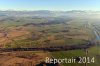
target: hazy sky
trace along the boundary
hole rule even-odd
[[[0,10],[65,10],[63,11],[68,10],[100,10],[100,0],[0,0]]]

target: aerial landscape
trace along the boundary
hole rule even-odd
[[[73,0],[69,1],[64,0],[60,1],[58,1],[59,4],[55,3],[57,2],[57,0],[53,1],[53,0],[50,1],[50,0],[45,1],[41,0],[33,0],[35,1],[29,0],[30,1],[26,0],[27,1],[21,0],[23,1],[18,0],[13,1],[11,0],[1,0],[0,5],[0,66],[100,66],[100,11],[98,7],[100,6],[100,5],[98,5],[100,2],[96,0],[95,2],[92,0],[88,0],[87,3],[84,1],[80,1],[80,0],[73,2]],[[97,4],[93,8],[89,7],[94,5],[92,3]],[[85,3],[83,4],[82,4],[75,5],[78,3]],[[93,5],[87,5],[89,2]],[[83,5],[87,8],[85,10],[83,7]],[[68,3],[67,4],[64,2],[70,2]],[[73,3],[76,4],[72,6]],[[67,8],[70,6],[70,9]],[[77,9],[75,6],[78,6]],[[79,5],[80,5],[82,6],[80,7]],[[72,8],[72,7],[74,7],[76,8]],[[48,3],[49,5],[46,4]]]

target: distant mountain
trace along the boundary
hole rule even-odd
[[[74,16],[78,16],[76,17],[80,16],[91,15],[96,14],[94,15],[98,14],[96,15],[100,14],[99,10],[98,12],[96,11],[82,11],[78,10],[66,11],[55,11],[43,10],[39,10],[37,11],[0,11],[0,16],[7,16],[20,17],[32,17],[36,16],[43,17],[51,17],[64,16],[62,17],[68,16],[66,17],[71,16],[69,17]]]

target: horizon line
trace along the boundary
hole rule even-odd
[[[92,11],[96,12],[100,11],[100,10],[45,10],[47,9],[39,10],[16,10],[12,9],[8,9],[6,10],[0,10],[1,11],[59,11],[57,12],[64,11]]]

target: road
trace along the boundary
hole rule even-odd
[[[96,25],[91,24],[90,26],[92,29],[95,36],[94,41],[96,45],[100,45],[100,37],[99,32],[96,26]]]
[[[89,29],[92,30],[93,33],[95,37],[93,40],[90,41],[97,46],[100,46],[100,37],[98,27],[97,29],[96,25],[94,25],[91,23],[87,23],[87,25],[85,26],[87,30],[87,27],[91,28]],[[85,53],[86,57],[87,59],[87,57],[89,53],[88,54],[88,49],[85,49]],[[84,66],[87,66],[87,63],[85,63]]]

